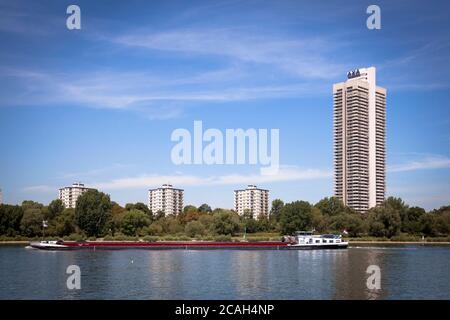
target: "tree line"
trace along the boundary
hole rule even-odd
[[[46,236],[79,239],[95,237],[111,238],[126,237],[158,237],[170,235],[180,237],[206,239],[258,233],[290,234],[299,230],[315,230],[321,233],[344,233],[351,237],[369,236],[391,238],[402,234],[433,237],[450,235],[450,206],[446,206],[427,212],[422,208],[409,206],[400,198],[389,197],[380,205],[363,214],[358,213],[347,207],[336,197],[327,197],[314,204],[304,201],[296,201],[286,204],[280,199],[273,200],[269,216],[253,217],[252,212],[248,210],[241,216],[232,210],[217,208],[213,210],[207,203],[197,207],[188,204],[180,215],[165,215],[162,211],[154,213],[143,203],[127,204],[123,207],[112,201],[108,195],[96,190],[90,190],[79,197],[75,209],[65,208],[61,200],[53,200],[48,206],[32,201],[25,201],[20,205],[0,205],[0,237],[23,237],[32,238],[41,237],[44,231]],[[42,221],[46,221],[44,229]]]

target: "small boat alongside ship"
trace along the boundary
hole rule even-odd
[[[300,231],[291,236],[284,236],[281,241],[232,241],[228,242],[208,241],[158,241],[154,242],[138,241],[64,241],[60,240],[56,241],[49,241],[31,242],[30,247],[43,250],[66,250],[89,249],[151,249],[155,250],[174,249],[196,250],[205,249],[248,249],[283,250],[303,250],[326,249],[344,249],[348,247],[348,242],[342,240],[341,235],[313,235],[313,232]]]
[[[282,239],[283,242],[288,242],[290,248],[301,249],[339,249],[348,247],[348,242],[344,241],[343,240],[341,235],[330,234],[320,235],[314,235],[312,231],[297,231],[294,236],[284,236]]]
[[[68,249],[69,247],[70,246],[66,245],[64,241],[60,240],[55,241],[43,240],[44,241],[40,241],[30,242],[29,246],[36,249],[49,250],[57,250]]]

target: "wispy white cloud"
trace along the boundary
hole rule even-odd
[[[385,79],[385,86],[390,90],[410,90],[419,91],[440,90],[450,88],[449,82],[450,68],[450,59],[448,52],[450,45],[450,40],[447,34],[446,36],[441,36],[436,39],[426,41],[412,47],[410,43],[404,45],[405,47],[400,50],[396,57],[387,60],[379,64],[378,68],[381,74],[383,74]]]
[[[237,28],[222,28],[224,29],[198,30],[176,30],[157,33],[138,33],[119,36],[111,39],[116,43],[128,46],[146,48],[152,50],[168,51],[199,55],[210,55],[229,58],[242,62],[276,67],[279,71],[306,79],[332,79],[348,68],[331,61],[334,42],[324,37],[304,38],[288,38],[266,34],[262,35],[257,33],[246,34]]]
[[[0,77],[9,83],[16,83],[20,90],[14,91],[0,97],[1,105],[75,105],[93,108],[103,108],[129,110],[139,112],[151,119],[165,119],[179,117],[183,112],[183,107],[190,104],[227,102],[280,97],[291,97],[314,94],[320,91],[326,92],[327,88],[325,84],[294,82],[286,84],[253,84],[249,82],[245,85],[231,82],[232,74],[235,73],[237,78],[241,75],[234,67],[180,76],[174,75],[168,76],[156,75],[149,72],[126,72],[114,71],[78,73],[53,73],[40,71],[9,68],[3,67]]]
[[[30,186],[23,188],[23,191],[31,193],[55,193],[58,188],[47,185],[38,185],[34,186]]]
[[[105,166],[100,168],[97,168],[89,170],[76,172],[72,172],[64,173],[56,177],[56,179],[73,179],[71,178],[79,179],[83,179],[89,177],[93,177],[113,172],[118,172],[116,171],[121,170],[129,168],[130,166],[125,164],[115,163],[114,164]]]
[[[389,196],[401,197],[407,203],[411,206],[418,206],[423,207],[428,210],[438,208],[441,206],[450,204],[450,185],[446,180],[445,182],[435,181],[432,183],[428,183],[425,185],[422,183],[416,184],[406,183],[400,180],[398,181],[394,181],[388,188],[387,192]]]
[[[0,32],[12,33],[12,34],[24,36],[45,36],[55,32],[60,24],[60,19],[46,13],[43,9],[44,5],[37,2],[29,2],[17,1],[9,2],[1,1],[0,6]]]
[[[430,155],[421,159],[409,161],[401,164],[392,165],[388,167],[388,172],[401,172],[421,170],[440,169],[446,168],[450,168],[450,158],[445,156],[435,155]]]
[[[329,169],[302,168],[295,166],[290,166],[282,165],[276,174],[271,175],[253,174],[230,174],[206,176],[185,174],[178,172],[169,175],[151,174],[147,174],[139,175],[94,182],[89,183],[89,186],[103,190],[135,189],[155,187],[165,183],[169,183],[181,186],[201,186],[255,184],[260,184],[282,182],[321,179],[330,179],[333,175],[333,171]],[[388,172],[406,172],[411,171],[450,168],[450,158],[443,156],[433,155],[429,155],[419,160],[410,161],[400,164],[392,165],[388,167]],[[113,168],[103,168],[105,169],[91,170],[86,172],[70,173],[57,178],[73,178],[82,176],[85,178],[93,177],[111,170]],[[33,192],[49,192],[58,189],[57,187],[44,185],[25,187],[24,191]]]
[[[190,105],[289,97],[295,97],[328,92],[329,88],[327,81],[343,73],[348,68],[332,62],[332,50],[329,39],[316,37],[299,40],[293,38],[277,37],[255,33],[240,33],[238,28],[208,30],[179,30],[148,34],[140,32],[126,34],[121,36],[101,37],[101,41],[121,46],[146,48],[152,51],[160,51],[173,52],[188,56],[196,61],[204,61],[206,54],[215,61],[221,61],[220,67],[180,68],[174,71],[170,68],[163,71],[150,67],[142,71],[123,70],[117,68],[90,70],[47,71],[0,66],[0,78],[12,87],[7,94],[0,96],[1,105],[67,105],[98,108],[121,109],[139,112],[152,119],[164,119],[178,117],[183,114],[183,108]]]
[[[164,183],[171,183],[179,185],[226,185],[230,184],[265,183],[331,178],[334,172],[330,169],[300,168],[296,166],[292,166],[282,165],[277,174],[270,175],[254,174],[229,174],[214,176],[184,175],[181,171],[171,175],[162,175],[154,174],[114,179],[109,181],[97,182],[92,183],[92,186],[99,188],[112,189],[144,188],[152,186],[157,186]],[[437,169],[450,168],[450,158],[445,156],[431,155],[421,159],[394,165],[388,167],[388,172],[400,172]],[[92,173],[97,173],[97,170],[93,170]],[[103,172],[105,170],[98,170]],[[72,174],[71,177],[76,175]]]
[[[96,188],[105,190],[122,189],[147,188],[161,185],[164,183],[170,183],[179,186],[207,186],[220,185],[253,184],[272,183],[276,182],[321,179],[326,179],[331,177],[333,173],[329,170],[313,169],[302,169],[295,166],[282,166],[276,175],[247,174],[234,174],[214,176],[203,176],[175,174],[171,175],[145,175],[134,177],[130,177],[115,179],[108,181],[92,183],[91,185]]]

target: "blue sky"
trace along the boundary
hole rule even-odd
[[[252,183],[271,190],[270,198],[291,201],[301,199],[314,202],[333,193],[332,168],[332,83],[345,81],[346,71],[360,67],[376,66],[378,85],[387,88],[387,193],[428,209],[450,204],[450,42],[448,13],[450,4],[446,1],[376,1],[381,8],[382,30],[368,30],[366,25],[368,1],[284,1],[0,1],[0,185],[5,203],[17,203],[29,199],[47,203],[57,197],[57,189],[77,181],[99,188],[120,203],[147,201],[147,189],[168,182],[185,189],[185,202],[197,205],[206,202],[215,207],[232,208],[233,190]],[[280,170],[278,176],[260,177],[260,165],[174,165],[169,155],[175,143],[170,140],[171,132],[179,127],[193,130],[193,120],[201,120],[205,129],[264,128],[280,130]],[[66,25],[66,7],[75,3],[81,7],[81,30],[67,30]]]

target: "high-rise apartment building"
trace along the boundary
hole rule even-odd
[[[386,89],[376,85],[376,70],[373,66],[352,71],[347,74],[347,80],[333,85],[334,115],[334,166],[335,174],[334,178],[335,190],[335,196],[343,200],[344,204],[362,213],[384,201],[385,197],[385,171],[386,151],[385,147],[386,115]]]
[[[59,198],[63,203],[65,208],[75,208],[76,206],[76,202],[79,196],[91,189],[84,186],[84,184],[77,182],[79,183],[73,183],[72,186],[66,187],[59,189]]]
[[[234,191],[234,206],[235,210],[239,215],[243,215],[247,210],[252,213],[253,218],[257,218],[262,215],[267,216],[269,215],[269,190],[257,188],[257,186],[253,185],[249,185],[246,189]]]
[[[159,211],[163,212],[167,215],[172,214],[176,215],[182,213],[183,208],[183,204],[184,190],[175,188],[169,184],[163,184],[162,187],[155,189],[150,189],[148,192],[148,206],[154,215]]]

